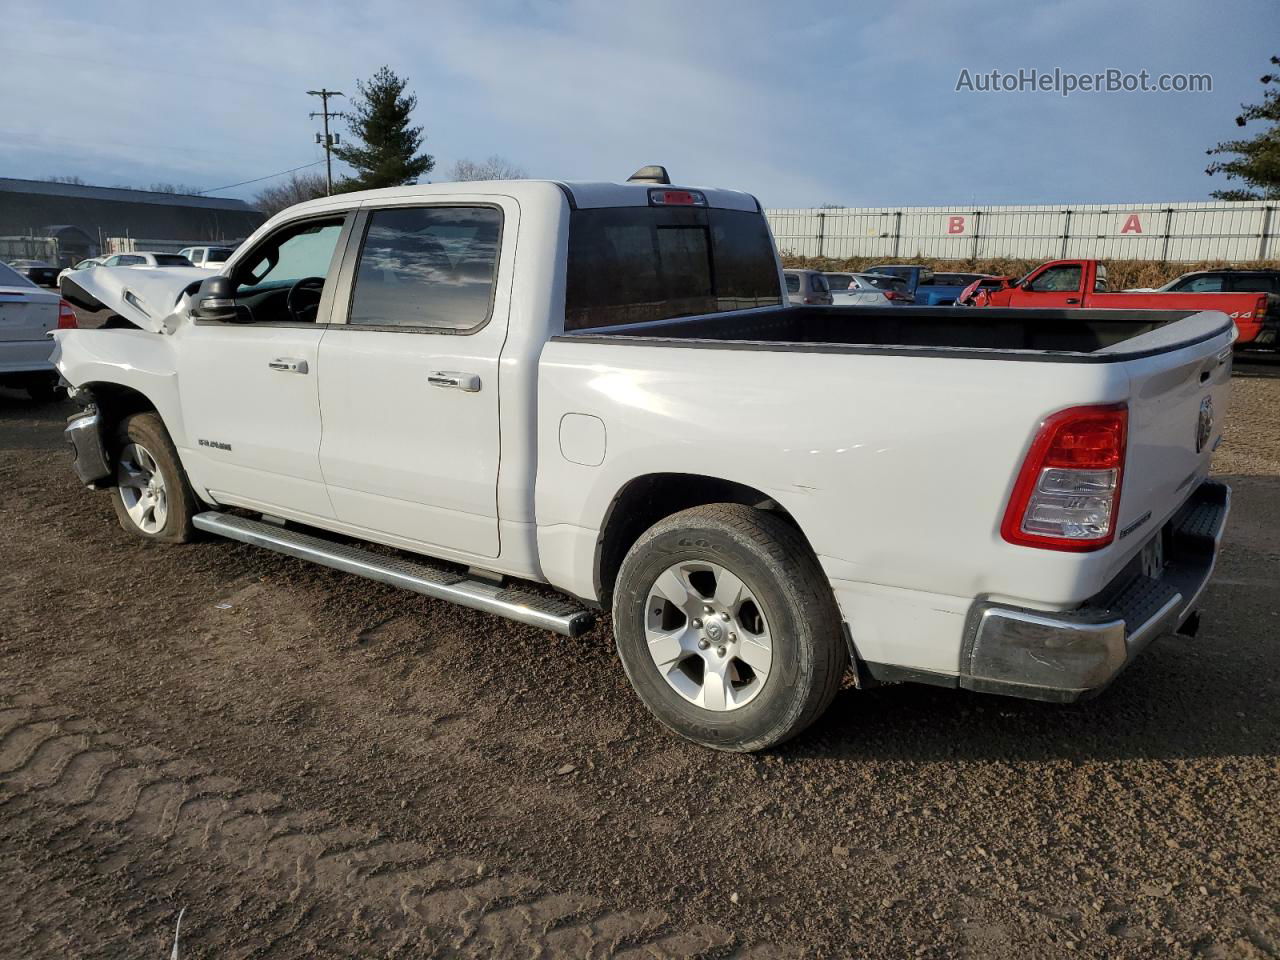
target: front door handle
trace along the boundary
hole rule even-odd
[[[1070,297],[1065,299],[1065,304],[1078,304],[1081,302],[1079,298]]]
[[[481,388],[481,381],[479,375],[452,371],[434,371],[428,375],[428,383],[435,387],[459,389],[465,392],[478,392]]]
[[[271,360],[268,365],[273,370],[284,372],[303,374],[308,374],[308,365],[306,360],[294,358],[282,357]]]

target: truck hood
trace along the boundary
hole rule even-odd
[[[211,275],[210,271],[194,267],[96,267],[69,274],[62,282],[62,294],[74,305],[89,311],[106,309],[118,314],[143,330],[162,333],[173,327],[164,322],[178,311],[185,294],[192,291]]]

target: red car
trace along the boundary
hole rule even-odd
[[[1279,317],[1268,316],[1266,294],[1254,293],[1108,292],[1105,265],[1095,259],[1051,260],[1041,265],[1016,282],[1004,277],[1001,287],[982,289],[977,281],[963,291],[956,302],[977,307],[1104,308],[1166,310],[1219,310],[1234,319],[1238,333],[1237,347],[1275,345]]]

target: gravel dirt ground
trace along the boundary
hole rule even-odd
[[[107,498],[76,485],[59,435],[69,404],[39,405],[0,391],[0,956],[13,957],[169,957],[181,910],[181,957],[449,956],[820,957],[1278,957],[1280,949],[1280,363],[1239,365],[1228,434],[1216,468],[1235,488],[1233,519],[1198,638],[1160,640],[1099,700],[1064,707],[906,685],[859,692],[847,686],[819,725],[784,748],[756,757],[716,754],[666,736],[635,699],[616,660],[607,621],[586,637],[565,639],[225,541],[162,549],[131,539],[117,525]]]

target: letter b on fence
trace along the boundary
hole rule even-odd
[[[963,234],[965,231],[965,216],[953,215],[948,218],[948,225],[947,230],[948,234]]]

